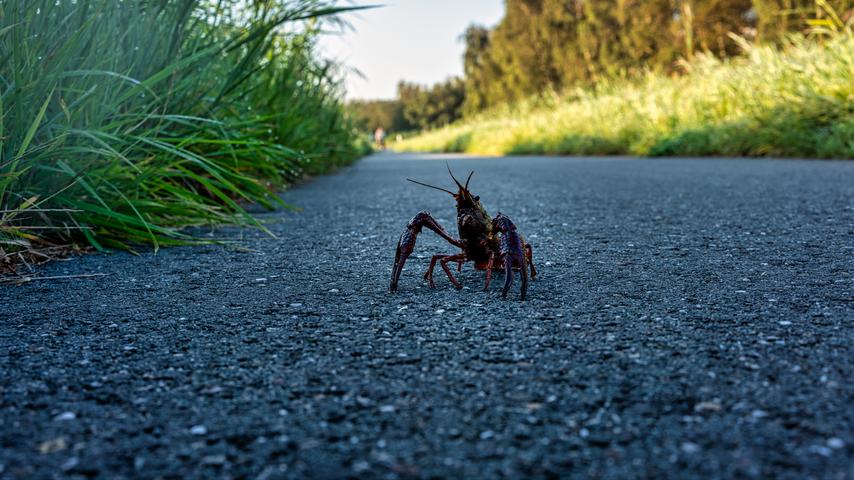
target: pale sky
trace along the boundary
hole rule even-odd
[[[374,1],[356,0],[351,3],[358,5],[385,4],[380,8],[350,13],[345,16],[354,29],[339,35],[328,35],[321,40],[321,47],[326,54],[361,72],[365,79],[354,73],[348,73],[346,83],[347,99],[389,99],[395,97],[397,82],[402,79],[423,84],[431,84],[455,75],[462,75],[464,43],[460,38],[467,26],[473,23],[490,26],[496,25],[503,15],[503,0],[380,0]]]

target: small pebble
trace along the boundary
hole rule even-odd
[[[814,445],[809,448],[809,451],[825,457],[829,457],[832,453],[831,449],[827,447],[819,445]]]
[[[486,431],[481,432],[480,437],[481,440],[487,440],[492,438],[495,436],[494,432],[490,430],[486,430]]]
[[[788,326],[792,325],[792,322],[790,321],[785,320],[783,321],[779,321],[778,324],[782,326]]]
[[[841,438],[835,437],[833,437],[827,440],[827,446],[833,449],[840,449],[844,448],[845,444],[845,443]]]
[[[708,401],[698,403],[694,407],[694,412],[716,412],[721,410],[721,404],[716,402]]]
[[[682,451],[688,454],[698,453],[701,449],[701,448],[698,444],[691,442],[683,442],[680,447]]]
[[[77,457],[71,457],[61,464],[60,468],[64,471],[68,471],[74,469],[79,463],[79,458]]]
[[[392,405],[384,405],[379,407],[380,412],[383,413],[392,413],[396,410],[394,406]]]
[[[195,425],[197,426],[193,426],[190,430],[190,434],[200,436],[208,434],[207,433],[207,428],[203,425]]]
[[[446,311],[443,309],[438,309],[434,312],[437,314],[442,314]]]
[[[40,443],[38,447],[39,452],[43,454],[47,454],[56,452],[61,451],[66,449],[68,445],[66,441],[63,437],[57,438]]]
[[[73,412],[68,411],[70,412],[64,412],[54,417],[54,421],[68,421],[76,419],[76,414]]]
[[[220,454],[216,455],[211,455],[205,456],[202,460],[202,464],[213,465],[221,465],[225,463],[226,459],[225,455]]]

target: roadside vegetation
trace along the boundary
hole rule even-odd
[[[504,18],[495,27],[470,26],[465,33],[464,78],[418,89],[403,81],[398,89],[397,110],[397,127],[426,133],[408,136],[394,148],[410,150],[494,153],[632,154],[649,155],[774,155],[820,157],[852,157],[852,111],[854,82],[851,32],[854,10],[851,0],[685,0],[566,2],[562,0],[507,0]],[[444,85],[462,85],[462,93],[448,90]],[[361,105],[367,116],[378,112]],[[395,105],[383,104],[385,112]]]
[[[12,271],[12,265],[36,263],[51,256],[53,251],[89,246],[99,249],[131,249],[139,245],[160,246],[194,242],[184,227],[228,223],[263,227],[244,211],[243,204],[256,203],[271,208],[282,204],[275,191],[304,175],[320,173],[349,162],[365,152],[342,105],[335,64],[319,59],[314,44],[321,29],[345,10],[332,1],[144,0],[13,0],[0,2],[0,270]]]
[[[783,49],[772,46],[752,46],[742,41],[746,56],[722,60],[710,55],[701,55],[685,65],[687,73],[676,77],[653,73],[636,82],[604,81],[593,87],[535,99],[512,106],[496,108],[446,127],[433,130],[395,144],[398,150],[492,154],[586,154],[775,156],[833,158],[854,158],[854,36],[847,32],[825,42],[818,43],[802,37],[792,37]]]

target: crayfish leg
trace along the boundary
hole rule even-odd
[[[521,264],[520,268],[521,282],[521,295],[520,299],[525,300],[527,290],[528,286],[528,275],[526,262],[524,256],[520,260]]]
[[[486,272],[486,277],[485,282],[484,291],[488,291],[491,279],[492,271],[494,267],[494,263],[495,257],[491,250],[488,259],[485,270]]]
[[[455,255],[447,256],[439,260],[441,266],[445,272],[451,282],[457,289],[461,289],[463,287],[459,282],[453,275],[450,269],[447,264],[451,262],[464,262],[467,258],[466,253],[462,253]]]
[[[526,243],[525,248],[526,258],[529,265],[532,279],[536,279],[537,275],[537,271],[533,261],[533,257],[532,248],[530,244]]]

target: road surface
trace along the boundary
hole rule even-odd
[[[498,478],[854,478],[854,385],[851,366],[854,341],[854,162],[782,160],[409,156],[386,153],[292,189],[283,197],[303,210],[260,214],[277,238],[254,231],[230,229],[201,233],[237,241],[239,245],[172,248],[153,254],[93,255],[48,266],[43,275],[107,274],[103,277],[38,282],[0,289],[0,478],[100,477],[105,478]],[[508,214],[531,241],[541,277],[531,284],[527,301],[500,298],[501,274],[494,277],[492,292],[481,292],[483,274],[466,267],[460,276],[466,287],[459,292],[437,271],[435,291],[420,278],[432,254],[454,251],[426,230],[395,294],[387,292],[395,244],[409,218],[426,208],[454,232],[454,203],[448,195],[405,182],[405,176],[450,188],[445,161],[461,176],[475,169],[471,187],[490,211]]]

